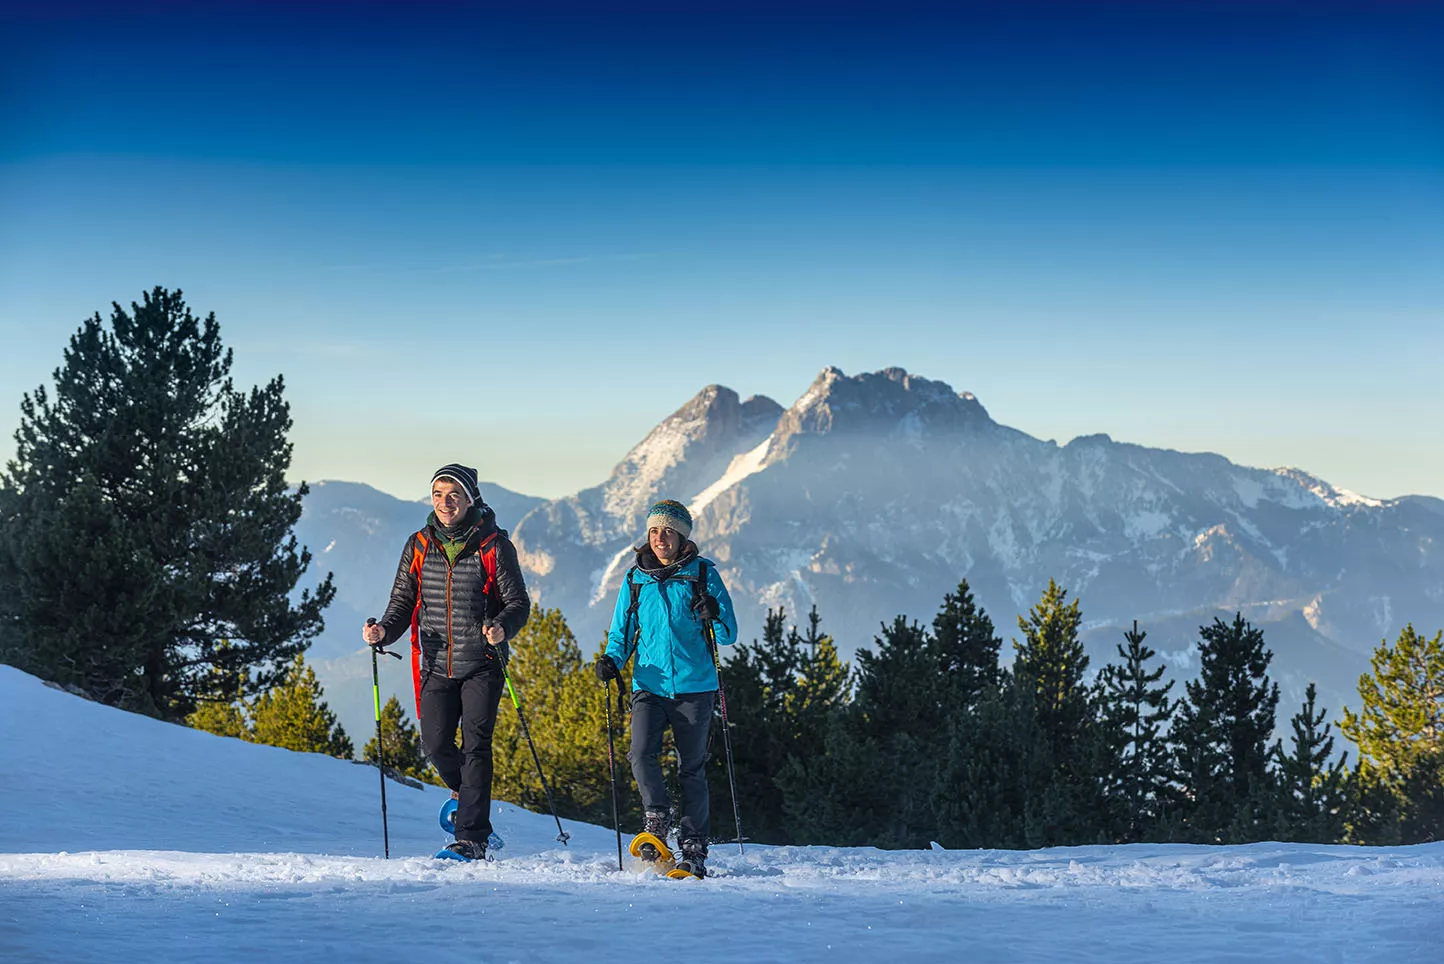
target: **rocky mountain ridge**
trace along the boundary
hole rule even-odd
[[[729,584],[738,606],[743,638],[757,636],[768,607],[783,606],[795,616],[816,603],[845,655],[870,642],[880,623],[899,612],[928,623],[945,594],[965,576],[1005,640],[1016,634],[1016,623],[1052,577],[1080,598],[1094,661],[1110,657],[1121,628],[1136,618],[1182,673],[1200,622],[1237,610],[1267,628],[1281,677],[1317,678],[1332,708],[1348,697],[1370,650],[1409,619],[1421,626],[1444,626],[1444,501],[1418,496],[1383,501],[1356,495],[1294,468],[1260,469],[1236,465],[1221,456],[1152,449],[1090,434],[1060,446],[997,423],[974,395],[896,368],[850,376],[828,367],[791,406],[709,385],[648,433],[601,484],[566,498],[535,502],[511,531],[537,604],[561,608],[589,652],[604,631],[649,506],[659,498],[677,498],[692,507],[696,539]]]

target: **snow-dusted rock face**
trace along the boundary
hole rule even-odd
[[[1151,637],[1157,649],[1182,648],[1211,611],[1240,611],[1257,622],[1277,622],[1302,658],[1348,662],[1320,672],[1347,681],[1357,659],[1408,620],[1424,626],[1444,626],[1444,501],[1421,496],[1382,502],[1355,495],[1295,469],[1247,469],[1216,455],[1143,448],[1094,434],[1060,446],[999,425],[972,395],[897,369],[852,376],[828,367],[786,412],[764,398],[741,403],[730,390],[712,385],[649,434],[601,486],[539,507],[517,527],[516,538],[538,602],[561,607],[589,648],[604,630],[647,507],[657,497],[675,497],[691,505],[702,552],[716,560],[738,603],[744,639],[757,635],[768,606],[803,612],[815,601],[845,652],[870,641],[880,622],[899,612],[929,622],[944,595],[965,575],[1006,639],[1052,576],[1081,600],[1087,625],[1178,624],[1181,639]],[[1098,655],[1112,654],[1112,636],[1097,637]]]
[[[634,447],[602,485],[539,506],[518,525],[513,535],[536,604],[561,608],[570,620],[576,612],[578,635],[588,650],[606,628],[616,590],[633,558],[629,548],[641,540],[647,509],[662,497],[691,501],[725,476],[735,460],[756,449],[772,431],[783,411],[777,403],[763,396],[740,400],[736,392],[721,386],[709,386],[662,422]]]

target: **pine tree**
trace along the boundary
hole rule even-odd
[[[1018,714],[1012,677],[1001,670],[998,661],[1001,644],[989,615],[977,606],[967,580],[961,580],[955,593],[948,593],[935,619],[929,645],[937,675],[936,696],[940,704],[940,730],[928,751],[940,761],[931,803],[938,841],[949,847],[1022,846],[1023,780],[1019,768],[1024,762],[1019,739],[1034,739],[1031,714]]]
[[[245,700],[238,684],[230,701],[220,697],[203,701],[185,720],[186,726],[220,736],[228,736],[243,740],[250,739],[251,725],[245,717]]]
[[[1031,715],[1031,721],[1015,721],[1016,727],[1036,727],[1036,744],[1019,749],[1024,757],[1018,768],[1028,781],[1024,789],[1026,838],[1030,847],[1085,843],[1107,838],[1107,810],[1103,784],[1108,766],[1103,738],[1094,721],[1094,704],[1084,678],[1089,660],[1077,635],[1082,616],[1078,600],[1067,602],[1067,591],[1051,580],[1027,618],[1017,618],[1024,640],[1014,642],[1013,685],[1027,690],[1031,699],[1014,698],[1010,705]]]
[[[762,639],[731,646],[721,674],[728,704],[734,763],[734,775],[739,797],[747,802],[745,833],[749,839],[767,843],[785,843],[782,793],[773,778],[785,759],[782,743],[786,735],[778,729],[788,680],[797,668],[785,628],[784,610],[769,610],[764,620]],[[730,807],[730,795],[725,772],[718,773],[725,763],[715,745],[722,735],[717,731],[708,771],[713,814],[725,813],[718,806]],[[713,720],[714,728],[721,725],[720,717]]]
[[[940,673],[948,682],[945,702],[950,711],[972,706],[990,686],[996,688],[1000,680],[999,657],[1001,642],[987,613],[977,605],[968,583],[965,579],[960,581],[956,592],[945,595],[943,605],[934,619],[929,647]]]
[[[791,738],[788,754],[805,758],[823,751],[828,721],[836,710],[847,703],[851,690],[850,670],[840,657],[834,639],[820,630],[821,619],[815,604],[809,611],[807,634],[797,639],[796,645],[800,653],[794,686],[786,702],[787,720]]]
[[[186,725],[220,736],[250,740],[250,731],[243,706],[235,702],[207,701],[199,706],[185,720]]]
[[[1182,812],[1182,834],[1191,841],[1205,843],[1235,843],[1259,840],[1269,831],[1268,812],[1273,791],[1267,763],[1279,692],[1266,673],[1273,654],[1265,648],[1263,632],[1251,626],[1239,613],[1230,624],[1216,618],[1211,626],[1200,627],[1200,675],[1185,684],[1185,698],[1179,705],[1171,741],[1175,748],[1175,764],[1180,782],[1178,804]]]
[[[1315,710],[1316,687],[1312,680],[1307,686],[1304,704],[1292,719],[1292,750],[1286,754],[1280,742],[1275,745],[1274,754],[1278,769],[1279,802],[1276,837],[1282,840],[1318,843],[1337,843],[1343,835],[1346,803],[1346,757],[1332,761],[1334,743],[1324,710]]]
[[[748,839],[771,843],[796,843],[779,774],[789,760],[808,760],[824,752],[832,712],[846,703],[849,687],[847,667],[842,663],[831,637],[820,631],[821,618],[815,606],[810,610],[805,637],[794,626],[786,629],[783,609],[768,610],[762,640],[733,647],[722,672],[731,726],[737,794],[743,803],[743,830]],[[709,770],[713,814],[730,814],[732,805],[723,752],[715,745]],[[713,726],[722,725],[719,715]]]
[[[321,753],[345,759],[353,758],[354,749],[351,741],[324,700],[323,689],[313,670],[306,663],[303,656],[297,656],[282,682],[250,702],[247,709],[250,720],[249,738],[254,742],[301,752]]]
[[[933,797],[938,842],[950,849],[1003,848],[1020,849],[1031,846],[1027,831],[1028,789],[1047,782],[1048,772],[1038,773],[1042,738],[1033,704],[1035,696],[1032,685],[1020,685],[1011,673],[1001,672],[997,686],[987,686],[970,711],[958,714],[949,723],[948,740]]]
[[[393,694],[381,709],[381,728],[384,750],[384,766],[390,771],[439,786],[445,785],[423,754],[420,734],[397,697]],[[379,761],[377,739],[373,735],[364,746],[362,760],[373,765]]]
[[[334,594],[330,579],[293,601],[290,595],[311,559],[290,534],[308,489],[288,490],[290,416],[280,377],[247,393],[236,390],[230,376],[232,354],[222,346],[216,317],[195,318],[178,292],[155,288],[128,312],[116,304],[107,325],[97,313],[71,338],[51,393],[43,386],[22,399],[15,458],[0,477],[0,604],[7,629],[0,641],[0,658],[47,679],[79,686],[103,702],[179,721],[201,701],[227,698],[239,685],[256,694],[274,686],[322,626],[321,613]]]
[[[1068,592],[1051,579],[1039,602],[1032,608],[1027,618],[1018,617],[1018,625],[1024,636],[1022,643],[1015,641],[1015,674],[1035,687],[1037,718],[1050,748],[1056,750],[1076,738],[1089,714],[1088,697],[1083,681],[1089,661],[1078,635],[1081,616],[1078,600],[1066,602]]]
[[[922,626],[900,615],[875,639],[876,649],[858,651],[854,700],[831,713],[822,753],[809,759],[793,758],[777,777],[784,793],[789,829],[798,842],[894,847],[924,847],[934,832],[931,798],[937,775],[938,760],[924,751],[922,741],[936,739],[938,731],[938,705],[934,696],[936,679]]]
[[[1340,730],[1359,747],[1359,760],[1354,774],[1359,803],[1350,820],[1349,839],[1369,843],[1410,843],[1444,839],[1444,641],[1444,630],[1429,639],[1416,632],[1411,624],[1404,627],[1392,648],[1383,640],[1371,658],[1372,673],[1360,676],[1359,689],[1362,705],[1358,716],[1346,708]]]
[[[1144,643],[1147,634],[1134,622],[1131,630],[1124,633],[1125,644],[1116,645],[1120,663],[1106,665],[1099,674],[1102,723],[1106,736],[1112,743],[1114,766],[1109,782],[1109,797],[1124,804],[1119,837],[1124,843],[1147,839],[1164,817],[1163,810],[1172,773],[1171,750],[1168,740],[1174,705],[1168,694],[1174,684],[1172,680],[1160,686],[1165,667],[1148,668],[1157,653]]]

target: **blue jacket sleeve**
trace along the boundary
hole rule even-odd
[[[709,564],[707,585],[708,593],[718,600],[719,616],[714,622],[714,631],[718,645],[731,645],[737,641],[737,628],[736,615],[730,595],[715,566]]]
[[[620,670],[623,666],[626,660],[632,654],[628,652],[628,642],[625,636],[627,629],[625,625],[630,602],[630,572],[624,579],[618,594],[610,627],[607,636],[606,655],[610,657]]]

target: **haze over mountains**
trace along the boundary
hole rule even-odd
[[[1111,657],[1121,628],[1136,618],[1181,676],[1197,667],[1190,650],[1200,624],[1237,610],[1264,628],[1286,696],[1279,713],[1284,723],[1309,679],[1320,682],[1320,702],[1337,716],[1373,648],[1408,621],[1430,632],[1444,623],[1444,501],[1419,495],[1384,501],[1358,496],[1296,469],[1249,469],[1216,455],[1145,448],[1093,434],[1059,446],[997,423],[973,395],[898,369],[850,376],[828,367],[790,408],[760,396],[743,400],[730,388],[709,385],[650,432],[600,485],[548,502],[484,484],[483,492],[516,543],[536,604],[561,608],[588,653],[604,631],[649,506],[660,497],[678,498],[692,507],[696,539],[729,583],[746,640],[759,635],[767,607],[784,606],[793,617],[815,603],[845,655],[870,642],[880,623],[900,613],[928,623],[946,594],[965,576],[1005,640],[1017,634],[1015,617],[1033,605],[1051,576],[1081,601],[1094,666]],[[337,575],[338,597],[314,656],[359,664],[356,626],[383,606],[403,540],[424,519],[425,504],[402,502],[355,483],[322,483],[310,495],[298,534]],[[332,705],[346,704],[327,679]]]

